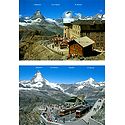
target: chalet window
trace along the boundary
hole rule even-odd
[[[99,36],[96,36],[96,40],[99,41]]]
[[[100,40],[103,41],[103,36],[101,36]]]
[[[99,47],[101,45],[98,43],[96,43],[96,46]]]
[[[90,32],[87,32],[86,35],[87,36],[89,37],[90,36]]]
[[[102,43],[101,41],[100,46],[103,47],[104,45],[103,41]]]
[[[104,35],[104,32],[101,32],[101,35]]]
[[[90,29],[96,29],[96,25],[92,25],[91,24]]]

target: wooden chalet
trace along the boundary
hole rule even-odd
[[[77,56],[84,57],[89,56],[92,52],[92,46],[95,42],[91,39],[89,37],[85,36],[86,37],[82,37],[69,41],[68,45],[69,43],[69,55],[71,56],[75,56],[73,57]]]

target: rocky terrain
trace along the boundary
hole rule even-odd
[[[43,41],[45,43],[48,39],[50,43],[51,38],[56,35],[62,35],[63,33],[63,28],[58,23],[51,20],[45,19],[45,18],[41,13],[40,11],[36,11],[34,15],[30,17],[20,17],[19,22],[19,59],[22,60],[40,60],[55,59],[53,60],[60,59],[61,57],[61,56],[55,53],[53,53],[42,45],[41,45]],[[47,57],[49,56],[44,56],[47,54],[52,58]],[[45,51],[45,53],[41,52],[44,51]],[[41,40],[41,42],[38,41]],[[39,50],[41,51],[38,51]]]
[[[104,125],[105,125],[105,104],[104,102],[102,107],[92,118],[101,123]]]

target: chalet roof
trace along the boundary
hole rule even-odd
[[[83,47],[86,47],[95,43],[93,40],[86,36],[84,37],[82,37],[75,39],[74,40]]]
[[[76,102],[77,99],[78,101],[81,102],[83,101],[79,99],[80,98],[75,97],[73,98],[72,98],[66,101],[67,102],[72,102],[72,103]]]
[[[77,20],[71,23],[74,25],[88,25],[101,24],[105,24],[105,20]]]

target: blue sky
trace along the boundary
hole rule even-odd
[[[74,15],[76,13],[80,13],[84,16],[92,16],[98,13],[104,14],[105,12],[105,0],[19,0],[19,15],[26,16],[32,16],[36,10],[40,10],[43,15],[48,18],[54,18],[52,19],[60,18],[66,10],[67,11],[72,11]]]
[[[86,80],[91,77],[95,79],[97,82],[104,81],[105,81],[105,67],[103,66],[19,66],[19,80],[28,80],[32,79],[32,78],[37,71],[40,71],[45,79],[46,79],[51,82],[64,83],[68,84],[73,83],[79,82],[85,80]]]

